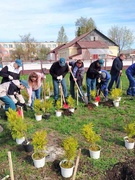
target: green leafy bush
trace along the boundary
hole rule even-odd
[[[78,147],[78,143],[76,139],[72,137],[67,137],[67,138],[63,140],[63,144],[64,152],[65,152],[64,156],[66,159],[66,160],[62,165],[62,167],[69,168],[73,166],[72,162],[70,161],[73,161],[76,155],[76,152]]]
[[[57,100],[56,105],[56,109],[59,110],[61,109],[61,101],[59,100]]]
[[[82,132],[82,134],[85,138],[88,143],[90,143],[90,146],[93,151],[95,151],[99,149],[98,145],[96,144],[99,140],[100,142],[100,135],[96,134],[94,130],[93,129],[93,124],[92,123],[88,123],[90,124],[83,125]]]
[[[24,121],[21,116],[19,116],[17,112],[9,108],[10,109],[6,112],[8,119],[8,128],[10,129],[11,133],[13,139],[19,138],[26,137],[27,127],[27,125]]]
[[[39,159],[45,156],[44,150],[46,149],[47,139],[47,134],[46,130],[39,130],[41,131],[37,131],[33,134],[32,143],[34,150],[34,157],[33,155],[34,159]]]
[[[135,135],[135,122],[131,123],[130,123],[125,126],[124,129],[127,134],[129,141],[133,142],[132,141],[134,142],[133,138]]]
[[[112,88],[111,95],[112,99],[117,100],[122,94],[122,89],[118,88],[114,88],[113,90]]]
[[[53,101],[50,99],[46,99],[48,100],[44,100],[42,106],[42,110],[45,112],[43,113],[47,112],[51,112],[50,111],[53,106]]]
[[[41,115],[42,114],[42,110],[43,104],[40,100],[41,99],[35,99],[34,101],[33,108],[34,106],[34,111],[36,115]]]
[[[70,96],[68,96],[67,100],[69,107],[74,108],[75,106],[75,100]]]

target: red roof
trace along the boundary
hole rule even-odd
[[[97,48],[95,49],[102,48],[108,48],[108,46],[105,42],[97,41],[88,41],[90,42],[86,41],[81,41],[77,42],[81,48],[85,48],[83,49],[90,48]]]

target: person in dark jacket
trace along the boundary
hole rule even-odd
[[[101,65],[102,67],[104,63],[104,60],[100,59],[98,60],[97,60],[91,63],[91,64],[88,69],[86,73],[86,77],[87,91],[88,103],[90,100],[90,91],[96,89],[96,80],[98,76],[99,76],[101,72],[100,73],[101,69]]]
[[[135,63],[133,64],[127,68],[126,73],[127,77],[129,81],[129,86],[127,90],[127,95],[135,96],[135,77],[134,79],[135,75]]]
[[[113,62],[110,73],[111,75],[111,82],[110,80],[108,87],[108,89],[110,92],[115,81],[116,85],[116,88],[119,88],[120,84],[120,76],[122,75],[123,63],[124,58],[125,60],[125,55],[124,54],[120,54],[120,56],[115,58],[113,61]]]
[[[102,91],[104,96],[104,100],[107,101],[108,101],[108,83],[110,79],[110,75],[108,71],[104,70],[101,70],[101,74],[97,80],[97,92],[99,89],[99,95],[101,90]]]
[[[10,108],[14,110],[16,110],[16,105],[22,106],[25,109],[23,110],[27,110],[27,109],[24,98],[23,97],[21,94],[20,90],[23,90],[25,88],[29,88],[27,81],[23,80],[14,80],[10,82],[6,82],[2,84],[0,84],[0,100],[5,103],[5,111],[7,111],[9,107]]]
[[[1,83],[1,84],[12,80],[19,80],[20,78],[20,73],[22,65],[22,61],[20,59],[16,59],[15,62],[12,63],[2,68],[0,72],[0,76],[1,76],[3,77]]]
[[[61,83],[65,99],[66,99],[68,95],[67,90],[66,82],[64,76],[65,78],[65,76],[68,72],[69,71],[68,66],[66,62],[65,58],[60,58],[58,61],[53,63],[50,69],[50,73],[52,77],[54,90],[54,95],[55,105],[57,101],[59,96],[59,83]]]
[[[71,66],[71,70],[74,76],[74,79],[71,73],[70,76],[70,91],[72,98],[75,98],[75,89],[74,91],[75,81],[76,81],[83,95],[82,86],[82,84],[85,71],[84,65],[82,61],[83,60],[77,60],[76,62],[74,61],[69,62],[69,66]]]

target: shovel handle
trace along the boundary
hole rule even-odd
[[[78,155],[76,161],[75,168],[72,180],[75,180],[76,175],[79,162],[81,153],[81,149],[78,150]]]

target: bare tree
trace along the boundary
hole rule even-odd
[[[68,38],[65,32],[65,30],[63,26],[62,26],[59,32],[58,31],[58,36],[57,41],[58,45],[60,45],[68,42]]]
[[[17,43],[15,46],[15,50],[11,50],[10,53],[11,60],[12,58],[13,60],[17,58],[18,59],[23,59],[24,56],[24,52],[22,44]]]
[[[94,29],[95,27],[96,29],[96,26],[94,20],[91,18],[87,19],[89,18],[80,17],[82,18],[77,19],[75,23],[75,25],[77,29],[75,34],[77,35],[75,36],[79,36]]]
[[[37,49],[37,59],[43,60],[47,60],[47,56],[50,51],[50,48],[48,48],[43,46]]]
[[[30,33],[22,36],[19,37],[21,37],[21,41],[23,44],[24,55],[24,59],[27,60],[34,58],[36,55],[37,50],[36,46],[37,48],[36,40],[33,38],[31,38],[31,34]]]
[[[109,29],[108,33],[108,37],[113,41],[119,46],[119,53],[123,50],[127,48],[130,48],[134,41],[134,37],[135,38],[132,31],[131,30],[126,28],[126,27],[113,26]]]

